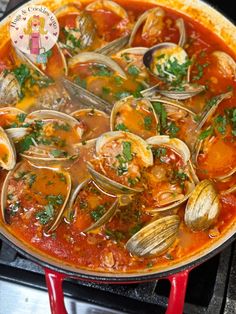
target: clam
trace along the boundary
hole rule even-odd
[[[51,110],[39,110],[29,114],[25,120],[30,124],[31,132],[28,136],[27,142],[28,140],[31,144],[27,144],[27,149],[20,149],[22,157],[38,165],[49,161],[52,164],[57,164],[61,162],[66,163],[70,163],[77,157],[78,153],[73,144],[80,142],[81,140],[81,135],[83,131],[78,121],[74,118],[64,113]],[[25,139],[19,143],[19,147],[25,147]]]
[[[144,12],[142,15],[140,15],[133,28],[130,38],[129,42],[129,46],[132,46],[133,43],[138,30],[143,23],[144,25],[142,31],[141,36],[146,39],[151,38],[155,40],[160,35],[162,30],[164,27],[164,21],[163,21],[165,14],[164,10],[160,8],[154,8]]]
[[[81,130],[83,130],[83,132],[81,135],[82,144],[81,142],[79,145],[83,145],[85,142],[92,141],[99,136],[104,133],[108,131],[109,131],[109,116],[104,112],[99,110],[93,109],[81,109],[73,112],[71,115],[73,117],[79,122],[81,126]],[[97,124],[98,124],[102,126],[98,128],[94,126],[94,123],[95,119]]]
[[[147,139],[147,143],[151,146],[155,157],[154,161],[154,165],[147,170],[147,183],[149,187],[148,189],[150,192],[153,199],[154,205],[149,211],[153,213],[164,211],[177,207],[186,201],[189,197],[195,186],[196,175],[193,168],[190,168],[190,152],[186,144],[182,141],[176,138],[171,139],[167,136],[155,136]],[[178,160],[179,156],[181,158],[181,162],[178,161],[179,166],[173,168],[172,163],[175,165],[176,161],[172,161],[171,157]],[[195,174],[193,179],[193,173]]]
[[[128,97],[115,103],[112,110],[110,120],[110,127],[112,131],[117,130],[129,131],[145,139],[158,134],[158,118],[152,106],[151,102],[147,99],[142,98],[140,99],[136,99],[132,97]]]
[[[113,56],[114,59],[119,60],[119,63],[125,71],[131,75],[132,75],[133,71],[135,71],[135,79],[136,81],[141,83],[144,87],[149,87],[149,84],[146,82],[149,80],[149,76],[147,71],[143,63],[143,56],[148,49],[149,48],[143,47],[131,47],[133,48],[128,48],[120,51],[114,55]]]
[[[158,84],[142,91],[141,90],[141,94],[145,97],[155,97],[156,93],[172,99],[179,100],[185,100],[195,96],[200,93],[204,91],[205,91],[205,86],[201,85],[197,85],[188,83],[184,83],[182,86],[183,90],[180,91],[172,89],[167,89],[165,90],[160,88]]]
[[[51,50],[50,49],[51,54],[48,58],[46,63],[40,64],[37,63],[35,55],[29,55],[21,52],[20,50],[16,49],[17,54],[21,61],[29,66],[32,70],[37,72],[38,73],[45,79],[45,78],[49,80],[50,80],[50,78],[56,79],[62,76],[67,76],[68,72],[68,69],[66,60],[64,55],[58,43],[57,42]]]
[[[123,36],[110,42],[104,46],[95,50],[95,52],[100,54],[107,55],[113,54],[119,51],[125,46],[126,46],[129,40],[130,36],[131,35],[126,35],[124,36]]]
[[[220,211],[220,206],[219,197],[215,188],[212,182],[206,179],[200,182],[196,187],[189,198],[186,206],[184,220],[186,224],[191,230],[196,231],[201,231],[209,228],[215,223]]]
[[[7,135],[4,130],[0,127],[0,165],[3,169],[10,170],[14,168],[16,161],[16,155],[15,148],[11,140]]]
[[[104,190],[116,195],[125,194],[133,194],[144,190],[140,181],[142,178],[142,170],[152,165],[153,163],[153,155],[146,142],[138,136],[128,132],[118,131],[113,132],[108,132],[99,137],[96,142],[96,159],[92,160],[88,165],[88,170],[95,182],[104,189]]]
[[[97,96],[91,92],[76,84],[69,80],[64,78],[62,81],[63,84],[66,89],[71,96],[73,98],[74,98],[80,102],[76,106],[81,109],[85,108],[89,109],[96,108],[109,114],[111,110],[112,105],[108,102]]]
[[[68,205],[67,217],[67,221],[71,224],[78,219],[83,220],[84,216],[87,216],[86,222],[89,218],[91,224],[84,227],[84,225],[80,231],[85,233],[91,231],[100,227],[110,220],[113,215],[114,215],[116,210],[118,206],[118,199],[115,197],[110,195],[103,191],[95,185],[93,181],[89,178],[79,184],[72,194],[70,201]],[[77,201],[81,191],[86,190],[86,192],[96,196],[97,201],[96,202],[96,206],[91,205],[93,204],[86,203],[86,208],[80,209],[80,205]],[[82,211],[79,216],[79,210]]]
[[[215,96],[207,102],[200,116],[199,121],[197,126],[196,131],[199,131],[203,126],[206,122],[208,119],[209,121],[216,111],[220,103],[226,99],[228,99],[232,97],[232,91],[225,93]]]
[[[49,202],[46,206],[42,206],[39,201],[40,197],[37,196],[37,206],[44,209],[35,213],[35,220],[38,220],[43,227],[44,232],[47,234],[52,233],[57,227],[61,221],[66,205],[68,201],[71,189],[71,179],[69,173],[63,170],[45,167],[36,167],[27,162],[21,162],[16,165],[14,169],[8,172],[3,184],[1,198],[1,204],[2,216],[6,224],[10,224],[15,215],[20,213],[25,217],[22,219],[31,219],[32,215],[32,208],[26,208],[30,206],[25,204],[24,209],[21,206],[21,202],[24,197],[34,197],[33,193],[40,194],[42,198],[46,198]],[[63,189],[63,198],[61,194],[57,195],[43,195],[44,192],[35,190],[31,190],[32,186],[36,180],[46,180],[45,183],[46,186],[49,179],[55,181],[55,183],[65,185],[65,189]],[[19,182],[21,182],[21,187],[19,190],[15,187]],[[63,181],[59,180],[63,176]],[[43,175],[41,171],[45,171]],[[13,195],[10,198],[9,195]]]
[[[13,107],[2,107],[4,108],[0,108],[0,126],[6,129],[7,128],[16,127],[21,126],[24,122],[26,115],[27,114],[23,111],[17,108]]]
[[[70,2],[66,4],[61,6],[58,8],[53,12],[56,17],[58,18],[64,15],[76,13],[79,13],[81,8],[81,4],[78,0],[77,2]]]
[[[74,67],[75,66],[79,63],[86,63],[90,62],[91,63],[95,63],[104,65],[112,70],[124,79],[127,79],[127,77],[125,73],[121,67],[114,61],[109,57],[95,52],[85,52],[78,54],[70,59],[68,63],[69,69]]]
[[[34,105],[34,110],[45,109],[55,110],[60,111],[66,112],[69,110],[70,112],[71,100],[70,96],[69,94],[62,84],[61,85],[58,81],[56,84],[52,85],[47,88],[42,90],[38,96]]]
[[[99,1],[95,1],[87,5],[85,9],[88,11],[95,11],[100,10],[111,11],[122,19],[128,19],[128,15],[124,8],[122,7],[117,3],[113,1],[107,0],[97,0]]]
[[[217,65],[220,71],[223,75],[225,77],[233,78],[235,81],[236,77],[236,63],[234,59],[228,54],[222,51],[215,51],[211,54],[217,59]]]
[[[18,81],[13,73],[9,72],[2,71],[0,75],[0,104],[3,105],[12,105],[16,104],[19,100],[19,96],[21,92],[21,89]]]
[[[185,50],[181,47],[173,43],[165,42],[160,44],[159,44],[152,47],[144,54],[143,59],[144,64],[150,72],[161,80],[167,83],[173,83],[182,80],[187,74],[188,67],[190,63],[189,64],[188,56]],[[181,73],[177,72],[173,69],[173,65],[177,66],[182,68]]]
[[[186,43],[187,38],[185,26],[184,20],[181,18],[180,18],[176,20],[176,25],[179,30],[180,36],[178,44],[180,47],[184,47],[184,46]]]
[[[126,248],[131,254],[139,257],[154,256],[158,256],[164,253],[170,246],[174,244],[175,240],[177,239],[180,222],[179,216],[175,215],[170,215],[172,216],[167,216],[156,220],[152,222],[144,227],[130,238],[126,244]]]

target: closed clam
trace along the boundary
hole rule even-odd
[[[217,59],[217,65],[224,77],[229,78],[233,78],[235,81],[236,77],[236,63],[232,57],[228,54],[226,52],[220,51],[215,51],[211,54]]]
[[[18,81],[13,73],[9,73],[2,71],[0,74],[0,105],[12,105],[16,104],[19,100],[20,90],[21,92],[20,86]]]
[[[170,215],[172,216],[167,216],[156,220],[150,223],[144,227],[130,238],[126,244],[126,249],[132,254],[136,256],[142,257],[149,256],[157,256],[163,254],[175,241],[177,237],[179,228],[180,222],[179,216],[175,215]]]
[[[220,211],[220,203],[218,194],[212,182],[206,179],[200,182],[196,187],[190,196],[186,206],[184,220],[186,224],[191,230],[196,231],[201,231],[207,229],[213,225],[216,221]]]
[[[149,167],[153,164],[153,158],[152,153],[147,144],[143,139],[129,132],[117,131],[105,133],[96,140],[96,159],[92,160],[88,165],[88,170],[95,182],[105,190],[115,194],[133,194],[142,191],[143,189],[141,181],[142,179],[142,169]]]

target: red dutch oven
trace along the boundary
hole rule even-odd
[[[168,279],[171,284],[171,288],[168,306],[166,314],[181,314],[183,310],[186,289],[189,273],[192,269],[218,253],[236,239],[236,220],[218,240],[208,247],[188,258],[174,265],[152,271],[146,271],[134,273],[122,274],[105,273],[85,270],[63,264],[48,256],[35,251],[26,244],[21,242],[16,238],[5,228],[4,224],[0,220],[0,230],[1,238],[21,254],[44,268],[50,301],[51,311],[54,314],[66,314],[67,312],[65,307],[62,286],[63,280],[68,277],[80,280],[95,282],[101,284],[128,284],[144,282],[160,279]],[[146,2],[165,6],[188,15],[215,33],[234,51],[236,51],[236,28],[233,23],[205,2],[198,0],[141,0],[140,2]],[[41,4],[47,6],[51,9],[56,9],[59,5],[58,1],[37,1],[30,1],[34,4]],[[11,14],[1,20],[0,27],[8,23],[11,18]],[[0,37],[0,41],[4,41],[4,37],[8,36],[7,32],[1,31]],[[133,1],[139,3],[139,0]]]

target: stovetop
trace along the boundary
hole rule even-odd
[[[77,313],[84,314],[116,314],[120,313],[141,314],[160,314],[165,313],[168,300],[169,290],[169,282],[165,280],[160,280],[147,283],[132,284],[126,285],[102,285],[74,280],[70,279],[66,279],[63,286],[66,299],[66,304],[69,314],[73,314]],[[220,254],[212,258],[190,272],[184,309],[185,314],[236,314],[236,245],[232,244]],[[5,243],[0,241],[0,314],[20,314],[21,312],[25,314],[30,314],[34,312],[37,314],[44,314],[49,313],[49,304],[46,289],[45,279],[43,275],[43,268],[26,259]]]
[[[139,314],[160,314],[165,313],[167,305],[170,287],[168,281],[162,280],[145,283],[126,285],[101,285],[69,279],[63,283],[66,306],[69,314],[118,314],[122,313]],[[184,309],[185,314],[236,314],[236,243],[235,243],[213,258],[191,271],[188,284]],[[50,313],[49,304],[45,280],[42,268],[21,256],[16,251],[0,240],[0,314],[45,314]],[[214,0],[208,1],[219,8],[234,20],[236,20],[236,2],[229,0]],[[8,5],[9,10],[23,0],[11,0]],[[0,14],[6,4],[7,0],[0,0]]]

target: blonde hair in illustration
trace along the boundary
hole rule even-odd
[[[42,36],[43,35],[47,34],[47,32],[48,31],[44,30],[45,23],[45,19],[42,17],[36,16],[34,16],[30,18],[29,19],[27,23],[27,28],[24,28],[24,33],[27,35],[31,35],[33,33],[32,26],[33,22],[37,22],[37,25],[39,22],[39,32]]]

